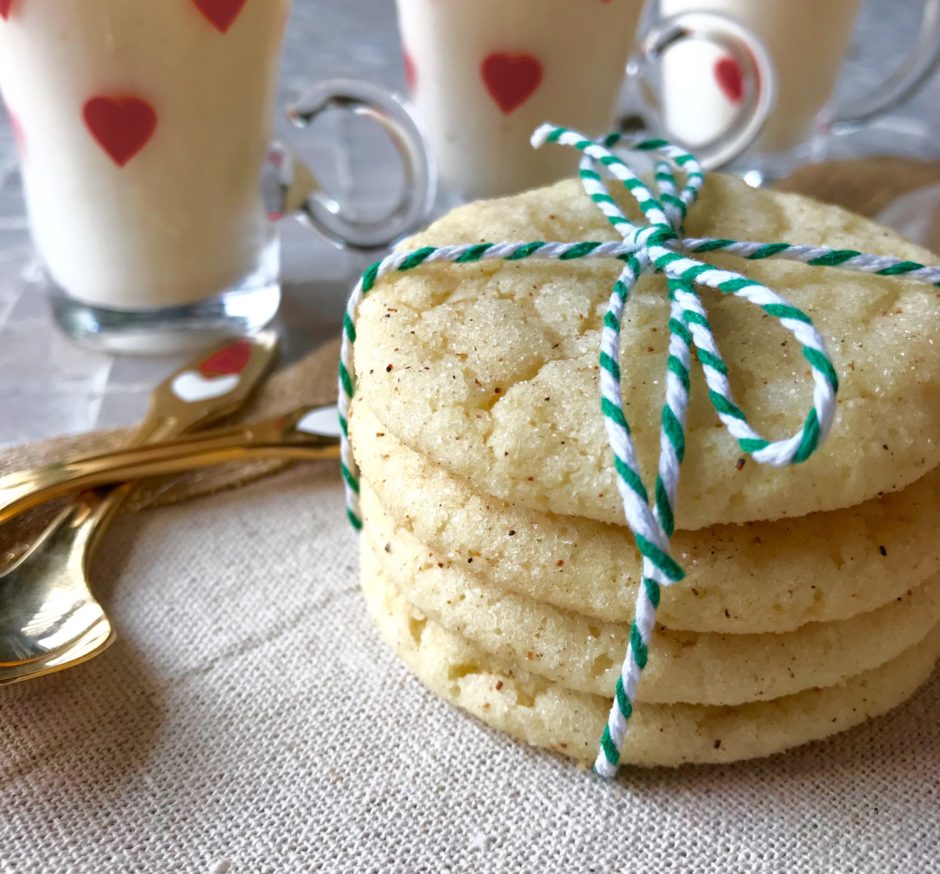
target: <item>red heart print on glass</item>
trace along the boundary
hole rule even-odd
[[[5,21],[9,18],[11,10],[14,0],[0,0],[0,15]]]
[[[252,348],[250,343],[245,340],[237,340],[208,357],[199,366],[199,372],[206,377],[212,377],[226,375],[237,375],[245,368],[251,356]]]
[[[15,143],[19,151],[21,156],[25,156],[26,150],[26,143],[24,129],[18,117],[11,111],[7,108],[8,119]]]
[[[412,94],[415,90],[417,79],[417,72],[415,63],[413,58],[407,50],[403,50],[403,61],[405,78],[407,89]]]
[[[722,91],[732,103],[740,103],[744,96],[744,77],[740,66],[732,57],[723,57],[716,62],[714,69],[714,75]]]
[[[208,21],[223,34],[228,31],[244,7],[246,0],[193,0],[194,4]],[[270,0],[261,0],[261,2],[270,2]]]
[[[151,105],[140,98],[131,96],[115,97],[98,96],[87,101],[84,106],[83,115],[89,131],[100,146],[118,166],[123,167],[145,146],[152,136],[157,126],[157,114]]]
[[[542,63],[535,56],[524,54],[492,53],[485,58],[481,66],[481,76],[490,95],[504,114],[509,114],[523,104],[537,89],[543,77]]]

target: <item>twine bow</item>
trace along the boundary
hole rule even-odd
[[[698,252],[723,251],[751,260],[778,258],[889,276],[904,276],[940,287],[940,268],[855,251],[779,243],[740,242],[724,238],[681,238],[683,220],[699,194],[705,177],[695,157],[660,139],[630,143],[631,150],[656,154],[655,191],[610,150],[622,140],[616,133],[597,143],[567,128],[544,124],[531,137],[534,148],[551,141],[581,151],[580,178],[585,191],[621,236],[622,242],[510,242],[430,247],[390,254],[367,269],[351,294],[346,310],[339,376],[339,406],[342,435],[342,474],[345,482],[348,518],[355,528],[361,528],[358,473],[348,440],[347,417],[355,387],[352,352],[356,337],[356,317],[360,303],[383,276],[435,262],[472,263],[484,260],[619,259],[624,265],[614,285],[603,321],[600,357],[601,406],[626,520],[643,560],[628,648],[594,765],[595,772],[606,778],[615,777],[633,709],[639,680],[647,663],[662,588],[683,580],[684,571],[670,554],[678,481],[685,450],[685,422],[689,395],[692,346],[702,367],[712,406],[743,452],[762,464],[782,466],[807,460],[828,434],[835,412],[838,378],[824,343],[809,317],[770,289],[738,273],[717,268],[688,255]],[[761,308],[796,338],[811,368],[814,400],[800,430],[783,440],[770,441],[755,431],[734,399],[728,374],[695,286],[703,286],[740,297]],[[657,477],[652,502],[643,482],[623,405],[619,364],[619,340],[624,308],[638,279],[648,271],[666,276],[670,311],[668,352]],[[610,196],[599,170],[605,169],[633,195],[647,223],[634,225]],[[686,177],[680,189],[673,166]]]

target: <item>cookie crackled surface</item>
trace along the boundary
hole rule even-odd
[[[361,305],[354,361],[360,389],[381,421],[402,443],[489,494],[530,508],[622,524],[622,513],[599,409],[597,354],[604,306],[618,270],[617,261],[424,265],[420,270],[386,278]],[[741,461],[740,448],[718,424],[698,369],[694,367],[685,458],[676,519],[679,529],[796,516],[854,505],[913,483],[940,462],[940,296],[934,288],[915,282],[784,262],[746,262],[716,254],[708,259],[717,266],[743,270],[807,311],[824,336],[841,381],[838,414],[829,439],[809,462],[781,470]],[[795,195],[756,191],[729,177],[710,176],[686,224],[686,234],[818,244],[931,263],[936,257],[869,221]],[[774,440],[796,431],[811,401],[808,366],[788,334],[773,320],[743,302],[706,291],[702,297],[729,368],[737,400],[757,429]],[[473,204],[451,213],[405,247],[499,240],[610,240],[613,232],[575,181],[510,198]],[[625,409],[647,477],[654,470],[666,353],[666,294],[660,277],[643,277],[627,306],[623,327],[621,366]]]

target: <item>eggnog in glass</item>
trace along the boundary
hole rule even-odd
[[[438,164],[442,184],[466,198],[510,193],[573,175],[571,155],[560,149],[533,150],[528,139],[541,122],[554,121],[596,136],[611,129],[617,97],[644,0],[595,0],[589,3],[561,0],[398,0],[398,12],[410,93]]]
[[[51,284],[56,315],[68,332],[88,340],[110,338],[112,346],[172,347],[171,331],[219,325],[249,330],[270,320],[279,305],[278,242],[262,203],[260,178],[268,147],[279,50],[291,0],[12,0],[0,21],[0,88],[17,135],[26,201],[34,242]]]
[[[808,158],[815,134],[828,131],[833,122],[862,123],[897,105],[930,75],[940,54],[940,0],[922,0],[923,16],[919,37],[908,46],[899,46],[898,58],[907,57],[899,70],[852,106],[835,107],[830,104],[846,51],[863,0],[656,0],[650,11],[661,17],[677,16],[694,10],[724,15],[741,23],[764,43],[777,72],[777,102],[757,140],[735,167],[745,174],[750,170],[754,181],[782,176],[797,162]],[[665,131],[693,149],[713,140],[732,122],[742,95],[742,75],[730,58],[716,46],[703,41],[685,41],[670,49],[662,60],[661,96]]]
[[[630,54],[636,42],[635,62],[630,65],[636,93],[647,104],[660,85],[651,76],[671,48],[686,41],[714,43],[733,53],[753,80],[760,68],[767,83],[774,78],[766,52],[745,28],[727,18],[707,13],[691,14],[658,26],[655,18],[641,41],[635,40],[644,0],[409,0],[397,0],[406,76],[416,110],[425,126],[444,186],[463,198],[504,195],[551,182],[575,172],[572,155],[554,147],[533,151],[529,138],[538,125],[549,120],[598,138],[612,129]],[[751,88],[730,127],[702,158],[705,164],[739,153],[751,143],[769,108],[770,86],[759,95]]]

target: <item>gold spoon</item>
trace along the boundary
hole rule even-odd
[[[115,638],[109,618],[89,590],[89,560],[102,532],[133,486],[125,485],[109,491],[87,491],[75,496],[22,555],[0,575],[0,684],[32,678],[82,662],[104,650]],[[173,374],[151,394],[149,412],[132,439],[132,446],[173,438],[235,412],[244,404],[276,356],[276,336],[268,331],[253,337],[230,341]]]
[[[81,490],[157,476],[177,474],[207,466],[259,457],[304,460],[331,459],[339,457],[339,426],[336,406],[301,407],[287,414],[255,424],[207,431],[186,439],[87,456],[14,473],[0,478],[0,522],[48,501]]]

